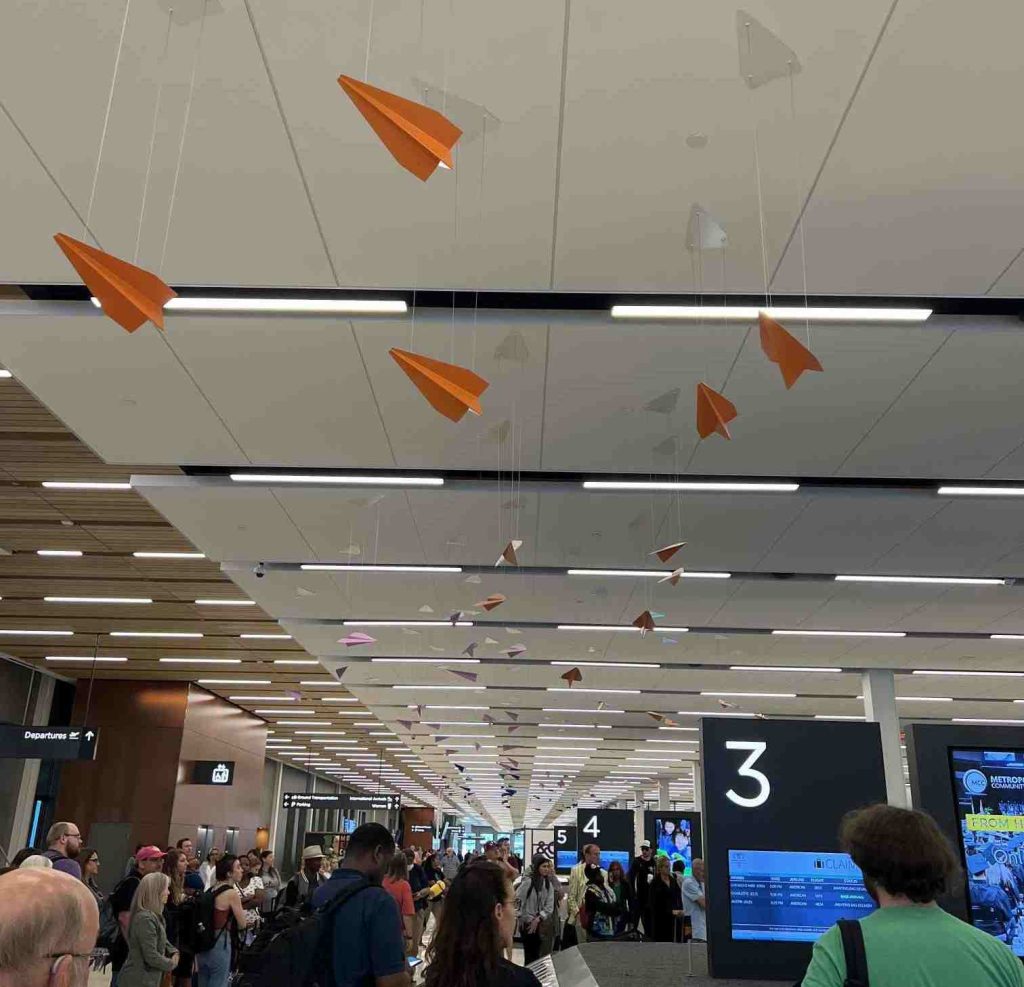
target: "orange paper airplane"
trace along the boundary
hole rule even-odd
[[[713,432],[717,432],[727,439],[732,439],[726,424],[737,416],[736,407],[727,399],[702,382],[697,385],[696,401],[697,415],[697,432],[702,439],[707,437]]]
[[[646,610],[633,621],[633,626],[639,628],[642,637],[649,631],[654,629],[655,623],[650,610]]]
[[[658,580],[659,584],[667,582],[673,586],[677,585],[685,570],[681,567],[674,570]]]
[[[490,386],[488,382],[471,371],[464,368],[393,347],[389,353],[431,405],[440,413],[453,421],[459,422],[467,411],[480,415],[482,410],[478,397]]]
[[[517,551],[522,547],[523,541],[518,539],[509,541],[494,565],[499,566],[505,563],[512,565],[518,566]]]
[[[656,555],[662,562],[666,562],[672,558],[679,550],[687,544],[684,540],[680,542],[669,544],[649,554]]]
[[[786,388],[790,389],[805,370],[823,372],[823,367],[816,357],[780,324],[761,311],[758,317],[762,350],[768,358],[779,366]]]
[[[490,595],[484,600],[474,605],[482,607],[486,611],[491,611],[499,606],[506,601],[506,597],[502,594],[496,593]]]
[[[408,100],[345,75],[340,75],[337,81],[398,163],[422,180],[426,181],[440,164],[449,169],[453,166],[451,150],[462,134],[461,130],[440,113],[424,105]]]
[[[163,306],[177,294],[157,276],[94,247],[59,232],[54,237],[56,242],[91,292],[99,302],[105,314],[127,331],[132,333],[148,320],[163,330]]]
[[[574,682],[581,682],[583,678],[582,674],[578,668],[575,667],[570,669],[560,677],[567,682],[569,688],[571,688]]]

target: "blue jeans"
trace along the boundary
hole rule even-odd
[[[220,935],[214,947],[208,951],[197,954],[198,976],[199,987],[227,987],[230,975],[232,950],[229,930],[224,930]]]

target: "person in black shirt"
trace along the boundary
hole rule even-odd
[[[674,942],[676,921],[683,918],[683,906],[680,886],[673,876],[667,855],[657,857],[655,875],[651,885],[648,904],[650,919],[649,939],[656,942]]]
[[[132,900],[143,876],[161,871],[165,854],[156,846],[143,846],[137,849],[135,856],[135,867],[114,889],[110,898],[111,911],[117,918],[121,930],[110,950],[110,955],[112,970],[111,987],[117,987],[120,972],[128,954],[127,934]]]
[[[422,865],[421,851],[417,848],[408,848],[404,851],[409,865],[409,880],[415,908],[415,916],[413,926],[413,948],[417,956],[420,949],[428,915],[430,886],[433,882],[429,881]]]
[[[650,885],[655,871],[655,865],[651,843],[645,839],[640,845],[640,855],[633,858],[629,871],[628,880],[632,890],[632,909],[631,922],[634,927],[639,928],[639,923],[642,919],[645,934],[650,936],[650,917],[648,911],[648,902]]]
[[[424,980],[425,987],[541,987],[539,979],[529,970],[515,965],[504,958],[503,952],[511,946],[517,920],[516,900],[507,871],[498,862],[474,861],[463,868],[450,887],[444,918],[427,950],[427,965]]]

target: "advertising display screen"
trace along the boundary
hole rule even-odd
[[[769,850],[730,850],[728,854],[732,940],[814,942],[840,918],[860,919],[877,907],[862,884],[862,872],[846,853]]]
[[[950,749],[949,754],[970,918],[973,925],[1007,944],[1017,956],[1024,957],[1024,803],[1024,750],[984,750]]]
[[[655,852],[662,851],[674,862],[678,860],[683,861],[687,874],[690,870],[693,858],[702,856],[701,847],[700,817],[698,813],[683,813],[660,810],[649,811],[644,814],[645,825],[644,832],[645,838],[650,841]]]

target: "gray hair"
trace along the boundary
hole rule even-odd
[[[130,908],[129,926],[134,919],[137,913],[142,910],[149,911],[162,919],[164,904],[162,898],[163,892],[170,887],[170,878],[162,872],[156,872],[145,875],[141,880],[133,896]]]
[[[48,847],[59,841],[62,837],[66,836],[70,829],[75,825],[65,821],[60,821],[52,824],[47,833],[46,839],[46,843]]]
[[[34,854],[25,858],[19,866],[19,869],[31,869],[35,868],[42,869],[53,869],[53,864],[49,857],[39,854]]]
[[[36,869],[22,870],[18,869],[0,877],[0,984],[19,984],[25,982],[25,972],[47,954],[73,951],[86,930],[87,906],[96,909],[95,901],[83,899],[84,886],[73,878],[58,871]]]

